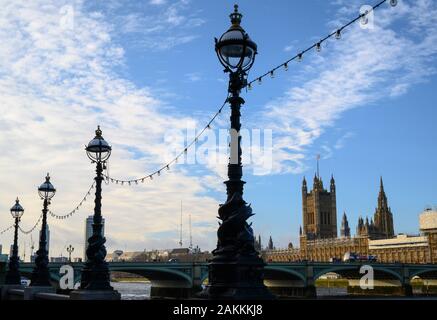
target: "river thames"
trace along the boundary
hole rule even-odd
[[[111,284],[121,295],[123,300],[150,300],[151,284],[148,282],[143,282],[139,281],[137,282],[111,282]],[[385,295],[387,296],[362,296],[358,296],[348,295],[347,288],[321,287],[316,287],[318,299],[328,299],[332,298],[341,299],[351,299],[356,298],[363,299],[405,299],[405,297],[395,296]],[[420,296],[421,292],[418,290],[414,290],[417,296],[408,298],[407,299],[431,300],[435,300],[437,297],[435,296]]]
[[[111,282],[111,285],[118,291],[119,291],[122,297],[122,300],[145,300],[150,299],[151,285],[149,282]],[[347,292],[346,288],[317,288],[317,293],[318,297],[334,297],[347,296]]]

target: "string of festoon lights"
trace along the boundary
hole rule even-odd
[[[48,212],[50,215],[56,219],[62,220],[65,219],[72,217],[73,215],[79,211],[83,204],[87,201],[87,197],[91,195],[91,190],[94,189],[95,185],[95,181],[94,181],[88,190],[85,195],[76,207],[67,213],[62,215],[60,215],[53,213],[50,209]]]
[[[322,44],[334,36],[337,40],[341,39],[342,33],[344,30],[359,20],[363,26],[368,23],[368,15],[373,11],[380,7],[383,4],[387,2],[393,7],[397,6],[398,0],[383,0],[359,15],[355,18],[317,42],[310,46],[306,49],[296,54],[296,55],[282,63],[273,68],[260,76],[254,78],[254,80],[249,81],[246,86],[248,90],[252,90],[254,82],[257,82],[260,86],[264,78],[268,76],[274,78],[277,70],[282,69],[288,71],[290,63],[294,61],[301,62],[303,59],[304,54],[314,49],[318,52],[321,52],[322,48]]]
[[[109,182],[121,185],[126,185],[130,186],[133,184],[138,185],[139,183],[143,183],[148,180],[153,180],[155,176],[161,176],[162,173],[170,171],[170,166],[177,164],[179,160],[182,156],[186,155],[189,149],[197,143],[199,139],[207,130],[211,129],[212,124],[221,113],[223,109],[228,101],[229,96],[227,96],[225,100],[221,106],[207,124],[195,137],[190,143],[186,145],[184,149],[179,153],[173,159],[162,166],[155,171],[148,174],[139,178],[131,179],[129,180],[113,178],[107,174],[103,174],[107,181],[109,184]]]
[[[26,234],[31,234],[36,228],[39,224],[41,220],[43,215],[41,214],[36,222],[33,227],[26,231],[27,230],[22,229],[22,228],[19,224],[19,229],[21,233],[28,235]]]
[[[333,37],[337,39],[341,39],[341,35],[344,29],[345,29],[359,20],[364,25],[368,23],[368,14],[375,10],[388,1],[392,7],[396,6],[398,1],[396,0],[383,0],[381,1],[358,16],[333,32],[291,58],[251,81],[247,83],[247,89],[251,91],[253,82],[262,83],[262,79],[267,76],[274,78],[276,70],[283,68],[288,71],[289,63],[295,60],[302,61],[304,54],[315,48],[317,52],[320,52],[322,47],[322,43]],[[139,178],[131,179],[119,179],[109,176],[109,174],[104,174],[104,176],[108,182],[114,183],[118,185],[126,185],[131,186],[132,184],[137,185],[151,179],[152,181],[155,176],[160,176],[162,173],[170,170],[171,165],[176,164],[179,158],[185,154],[187,154],[188,149],[195,145],[200,137],[206,130],[211,128],[211,125],[216,118],[221,112],[228,100],[227,96],[223,104],[213,117],[194,139],[173,159],[155,171]]]
[[[72,210],[65,214],[61,215],[56,214],[50,210],[48,212],[53,218],[61,220],[69,218],[79,211],[82,206],[86,201],[88,196],[91,195],[91,191],[95,186],[95,180],[90,187],[85,195],[76,207]],[[20,232],[27,235],[32,233],[39,224],[42,218],[42,213],[32,228],[28,230],[24,230],[20,225],[19,228]],[[4,233],[13,227],[13,225],[6,229],[1,232],[0,234]]]
[[[1,235],[8,231],[14,227],[14,225],[12,225],[10,226],[5,229],[1,231],[0,230],[0,235]]]
[[[246,86],[248,90],[252,89],[254,83],[262,84],[262,80],[268,76],[274,79],[276,71],[282,68],[287,71],[291,62],[297,60],[295,61],[302,62],[304,54],[314,49],[318,52],[320,52],[322,48],[322,44],[334,36],[337,40],[341,39],[342,32],[351,25],[360,20],[363,25],[368,24],[368,15],[383,4],[387,2],[393,7],[397,6],[398,0],[383,0],[378,3],[344,25],[304,50],[300,52],[293,57],[278,65],[267,72],[259,76],[248,82]],[[228,101],[228,95],[222,105],[207,124],[183,150],[173,159],[155,171],[139,178],[127,180],[123,179],[118,179],[111,177],[107,174],[103,174],[107,181],[119,185],[129,185],[143,183],[148,180],[153,180],[154,176],[159,176],[164,172],[169,171],[171,166],[177,163],[180,157],[186,155],[189,149],[196,144],[205,131],[211,129],[211,125],[220,114]],[[90,194],[95,185],[94,181],[86,194],[75,208],[66,214],[62,215],[58,215],[49,210],[49,214],[54,218],[62,220],[70,217],[77,213]],[[28,234],[32,232],[40,222],[42,215],[41,215],[36,223],[29,231],[25,231],[20,228],[21,232]],[[14,227],[12,225],[0,232],[0,235],[8,231]]]

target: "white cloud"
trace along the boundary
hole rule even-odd
[[[113,152],[109,164],[110,174],[117,177],[138,177],[164,163],[163,155],[168,151],[163,141],[164,133],[169,128],[184,129],[187,122],[197,123],[192,119],[160,112],[171,108],[154,96],[149,88],[139,88],[111,71],[113,67],[123,63],[124,50],[112,42],[112,25],[105,22],[101,14],[84,12],[80,1],[75,2],[73,30],[62,28],[59,22],[62,17],[59,9],[69,1],[34,1],[1,2],[0,23],[0,36],[2,43],[0,50],[0,137],[2,178],[6,181],[0,188],[0,210],[6,213],[18,194],[26,211],[21,223],[26,230],[38,219],[42,205],[35,188],[42,182],[46,172],[50,172],[52,180],[58,191],[52,202],[51,209],[58,214],[70,211],[82,197],[92,181],[95,168],[84,155],[84,145],[93,137],[96,125],[100,123],[105,138],[113,145]],[[205,194],[205,185],[202,179],[189,176],[182,166],[176,166],[159,178],[138,187],[103,185],[103,214],[106,220],[106,233],[109,251],[126,246],[129,250],[157,247],[161,244],[176,247],[180,199],[191,213],[196,235],[195,240],[202,248],[214,248],[218,201]],[[50,220],[52,255],[59,254],[69,242],[76,248],[74,255],[81,255],[84,235],[84,219],[93,211],[93,201],[89,199],[80,212],[68,220]],[[0,236],[1,242],[6,248],[11,240],[11,233]],[[12,223],[12,219],[2,219],[2,227]],[[32,238],[37,240],[37,231]]]
[[[130,46],[139,47],[150,50],[168,50],[173,48],[193,41],[199,37],[196,29],[204,24],[205,20],[197,15],[200,13],[192,10],[189,5],[191,1],[183,0],[175,1],[171,3],[161,0],[147,2],[157,8],[151,8],[145,5],[141,2],[128,3],[124,9],[119,6],[106,3],[97,8],[114,26],[111,34],[118,40]]]
[[[188,73],[184,76],[186,77],[188,81],[193,82],[197,82],[201,80],[202,78],[200,73],[198,72],[194,72],[192,73]]]
[[[340,118],[345,111],[390,97],[396,97],[406,93],[411,86],[424,81],[437,72],[432,63],[437,56],[437,3],[427,0],[418,1],[400,1],[396,8],[388,6],[375,12],[375,28],[371,30],[362,30],[357,24],[345,31],[341,41],[332,40],[328,49],[322,51],[321,56],[310,56],[305,60],[311,73],[310,77],[300,79],[300,85],[290,87],[283,96],[270,102],[262,115],[257,118],[263,121],[255,125],[274,129],[274,169],[277,173],[286,172],[301,173],[305,168],[305,158],[308,150],[318,138]],[[358,12],[354,2],[347,1],[348,6],[340,8],[339,13],[347,12],[349,16]],[[339,141],[336,147],[340,147],[343,141]],[[339,25],[331,22],[330,25]]]
[[[149,3],[153,5],[162,5],[166,3],[168,1],[164,0],[150,0],[150,2]]]

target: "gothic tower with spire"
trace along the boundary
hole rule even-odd
[[[380,183],[380,189],[378,197],[378,203],[377,207],[375,211],[373,222],[374,222],[374,226],[377,231],[380,238],[390,238],[394,237],[393,215],[392,214],[391,209],[388,205],[388,203],[384,188],[382,177],[381,176]]]
[[[336,238],[337,236],[337,222],[336,199],[336,188],[334,179],[332,176],[330,183],[330,191],[324,189],[322,179],[316,174],[313,181],[313,188],[309,193],[308,190],[307,183],[304,177],[302,186],[303,220],[303,225],[302,236],[306,237],[309,240],[315,239]]]
[[[340,236],[343,238],[350,238],[351,234],[350,233],[350,229],[347,217],[345,211],[343,215],[342,222],[340,232]]]

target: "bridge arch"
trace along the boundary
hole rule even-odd
[[[362,276],[359,272],[360,268],[366,264],[360,265],[342,265],[326,267],[316,269],[314,275],[314,280],[316,280],[325,274],[332,272],[340,275],[343,277],[353,276],[358,278]],[[375,280],[378,280],[378,276],[388,276],[393,278],[398,281],[402,282],[402,275],[398,272],[388,267],[375,264],[369,264],[375,272]]]
[[[437,280],[437,271],[434,267],[434,269],[430,268],[424,268],[422,269],[416,270],[410,273],[410,280],[415,277],[419,277],[423,279],[430,279]]]
[[[140,266],[130,266],[126,265],[118,266],[110,265],[110,271],[112,272],[116,271],[121,272],[125,272],[135,274],[143,277],[147,279],[152,283],[152,288],[153,286],[164,287],[169,287],[192,288],[192,280],[191,276],[184,272],[176,269],[171,268],[167,268],[160,266],[153,267],[153,266],[148,267]]]
[[[284,279],[288,279],[287,278],[295,280],[300,280],[305,282],[306,280],[304,275],[293,269],[282,266],[281,266],[269,265],[271,266],[266,266],[264,269],[265,277],[267,280],[269,276],[277,274],[277,276],[278,276]]]

